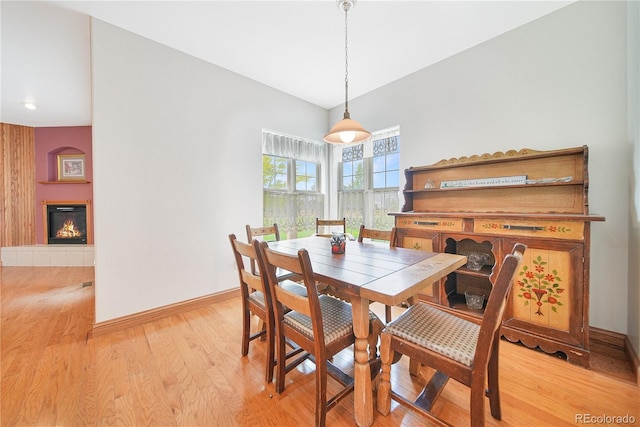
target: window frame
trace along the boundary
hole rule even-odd
[[[400,183],[400,154],[399,149],[393,152],[387,152],[377,155],[372,156],[371,181],[371,190],[374,191],[378,190],[382,191],[386,190],[399,189]],[[391,156],[397,156],[397,169],[388,169],[388,158]],[[393,172],[397,172],[397,185],[387,185],[389,180],[388,178],[388,174]],[[385,186],[380,187],[376,186],[376,174],[383,174]],[[376,171],[375,168],[376,163],[376,159],[384,159],[384,169],[381,171]]]
[[[337,206],[338,216],[347,218],[347,228],[352,234],[356,232],[362,222],[370,228],[389,229],[393,228],[393,218],[385,216],[379,212],[388,212],[399,211],[402,206],[399,193],[401,189],[400,146],[400,130],[398,126],[373,133],[373,138],[366,142],[334,148],[341,150],[333,157],[338,160],[337,175]],[[344,185],[344,161],[353,161],[353,154],[347,155],[344,150],[360,145],[364,146],[362,152],[363,170],[363,189],[346,189]],[[374,157],[384,157],[385,186],[389,181],[386,175],[391,172],[397,174],[396,186],[374,187]],[[397,156],[397,169],[387,169],[389,155]],[[377,141],[381,141],[378,147],[374,150]],[[384,207],[381,211],[380,206]]]
[[[263,190],[270,191],[290,191],[290,159],[285,157],[267,154],[262,154],[263,162],[263,169],[262,173],[263,177]],[[269,187],[265,187],[264,175],[264,158],[267,157],[274,159],[280,159],[285,160],[286,171],[285,172],[286,177],[285,182],[285,188]],[[274,177],[282,174],[274,173],[273,176]]]
[[[294,192],[307,193],[319,193],[321,169],[321,166],[319,162],[317,162],[299,159],[289,159],[292,161],[292,165],[293,185],[292,189]],[[311,190],[307,188],[303,190],[298,189],[298,177],[300,176],[310,177],[313,176],[315,180],[315,189]],[[305,163],[305,172],[308,173],[308,165],[315,165],[315,175],[298,175],[298,162]]]
[[[321,163],[310,161],[267,154],[262,154],[263,159],[266,157],[285,160],[286,166],[286,188],[264,187],[264,167],[263,170],[263,191],[298,193],[322,193],[319,189],[321,176]],[[315,172],[316,190],[311,190],[308,189],[302,190],[297,189],[297,177],[299,176],[297,173],[297,162],[304,162],[306,166],[310,164],[315,165]],[[313,176],[311,175],[303,175],[306,176]]]
[[[339,164],[338,171],[339,178],[338,185],[338,191],[351,192],[366,191],[366,177],[367,173],[366,160],[364,156],[364,144],[357,144],[350,147],[342,147],[342,160]],[[348,176],[352,177],[352,185],[356,177],[360,177],[362,187],[358,188],[345,188],[344,181],[345,176]],[[346,163],[350,163],[352,167],[351,170],[352,174],[345,175],[344,170]],[[356,174],[357,167],[355,167],[355,162],[362,163],[362,174]],[[345,155],[345,150],[349,149],[353,153]],[[357,151],[354,159],[354,155],[353,151]]]

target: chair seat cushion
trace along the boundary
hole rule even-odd
[[[411,307],[395,320],[387,324],[382,333],[389,333],[455,360],[467,366],[472,366],[478,337],[480,329],[479,325],[465,320],[426,304],[418,303]]]
[[[306,287],[300,284],[290,280],[285,280],[281,282],[280,281],[279,285],[291,292],[301,296],[306,297],[307,295]],[[249,300],[257,305],[265,310],[264,294],[260,291],[256,291],[249,294]]]
[[[264,295],[261,291],[256,291],[249,294],[248,299],[260,307],[265,308]]]
[[[325,336],[325,345],[329,345],[336,340],[345,336],[353,333],[352,308],[350,304],[327,295],[319,295],[319,301],[322,313],[322,317]],[[311,318],[299,312],[291,311],[284,316],[283,322],[303,334],[311,340],[313,337],[313,332]],[[369,315],[370,321],[378,319],[374,313],[369,310]]]
[[[295,282],[291,280],[283,280],[283,281],[279,283],[279,285],[288,291],[296,294],[300,296],[306,297],[307,295],[307,291],[305,286],[299,283]]]

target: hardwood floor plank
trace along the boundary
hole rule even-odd
[[[113,349],[110,336],[102,336],[88,341],[92,342],[96,349],[96,376],[97,380],[96,389],[96,400],[95,404],[96,410],[96,424],[102,426],[116,426],[115,392],[114,379],[115,376],[113,366]]]
[[[288,375],[285,391],[278,396],[273,383],[264,384],[265,341],[252,341],[248,357],[241,357],[240,299],[234,298],[132,328],[95,337],[89,336],[94,316],[93,299],[94,287],[81,285],[93,279],[93,268],[42,268],[6,267],[2,269],[0,384],[1,409],[0,426],[70,425],[93,426],[284,426],[299,427],[313,424],[315,396],[314,364],[306,361]],[[554,425],[559,426],[576,425],[576,416],[583,414],[619,416],[630,415],[640,421],[640,391],[625,370],[624,363],[602,357],[593,370],[578,367],[558,358],[504,341],[501,345],[500,378],[503,420],[493,420],[486,403],[486,426],[496,427]],[[452,425],[469,425],[468,389],[451,379],[434,405],[433,412]],[[432,371],[421,367],[419,378],[408,375],[408,361],[403,359],[391,369],[393,389],[411,398],[417,396]],[[389,416],[374,413],[374,427],[427,425],[423,417],[393,401]],[[348,396],[327,414],[327,426],[354,425],[353,396]],[[348,349],[334,357],[334,361],[344,367],[352,365],[353,353]],[[329,394],[337,389],[337,384],[329,379]],[[384,307],[373,306],[379,315],[384,315]],[[603,371],[608,365],[615,365],[611,372]],[[258,321],[254,318],[252,326],[257,329]]]
[[[116,426],[120,427],[120,426],[124,427],[137,425],[136,413],[140,410],[142,410],[135,407],[135,401],[134,397],[132,393],[128,393],[115,398],[116,420]]]

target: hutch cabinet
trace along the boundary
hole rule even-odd
[[[514,282],[506,309],[501,332],[506,339],[551,353],[563,352],[569,362],[583,366],[589,366],[589,278],[590,224],[594,221],[604,221],[604,217],[588,213],[588,146],[541,152],[527,149],[445,160],[429,166],[413,167],[405,170],[406,184],[403,191],[405,203],[400,213],[394,213],[399,246],[429,251],[457,253],[482,259],[478,265],[468,264],[433,285],[433,289],[418,296],[480,316],[483,310],[468,308],[465,302],[465,292],[488,297],[502,260],[517,241],[527,245],[523,265]]]

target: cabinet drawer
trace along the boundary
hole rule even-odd
[[[536,221],[501,219],[476,219],[474,222],[474,232],[480,234],[488,234],[535,237],[552,238],[572,240],[584,240],[584,222],[568,221]]]
[[[403,229],[417,229],[443,231],[463,231],[463,218],[445,218],[423,217],[397,217],[396,222],[396,227]]]

